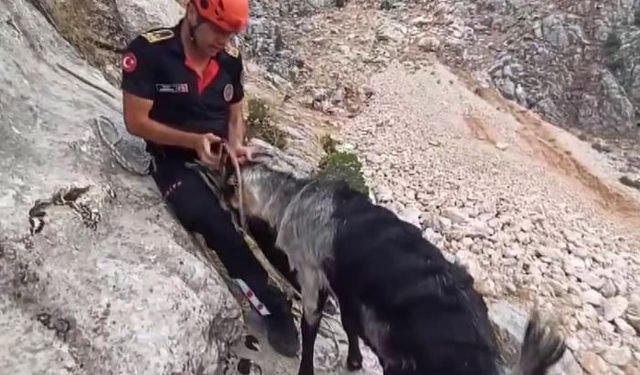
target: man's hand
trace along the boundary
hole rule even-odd
[[[245,161],[252,160],[251,148],[244,145],[237,145],[239,146],[232,147],[231,153],[232,152],[233,152],[238,160],[238,164],[243,164]]]
[[[213,153],[212,149],[217,148],[221,142],[221,138],[211,133],[206,133],[198,136],[194,145],[193,148],[196,152],[198,156],[199,160],[208,165],[217,169],[219,167],[220,157],[219,153]]]

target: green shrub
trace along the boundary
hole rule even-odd
[[[287,144],[286,133],[276,125],[276,121],[273,113],[269,105],[265,100],[258,98],[250,98],[248,102],[247,133],[248,137],[254,137],[259,138],[271,144],[280,149],[284,149]]]
[[[322,158],[319,164],[319,168],[318,177],[329,180],[343,180],[351,187],[365,194],[369,195],[369,189],[362,173],[362,165],[355,154],[348,152],[341,152],[333,151]]]

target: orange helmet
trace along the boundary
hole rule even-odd
[[[249,15],[249,0],[192,0],[199,14],[206,20],[211,22],[226,31],[236,33],[244,30],[248,23]]]

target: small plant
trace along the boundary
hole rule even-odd
[[[607,39],[604,43],[604,47],[607,53],[609,54],[614,53],[620,49],[622,45],[622,41],[619,35],[615,32],[611,32],[607,35]]]
[[[604,43],[603,50],[605,58],[606,59],[605,63],[609,70],[614,74],[616,74],[624,70],[625,64],[624,60],[621,54],[620,50],[622,46],[622,41],[619,35],[614,32],[610,32],[607,37],[606,41]]]
[[[333,139],[329,134],[324,134],[320,139],[321,146],[324,152],[327,154],[335,153],[336,151],[336,147],[338,142]]]
[[[287,144],[286,133],[276,125],[276,122],[272,111],[268,104],[265,100],[258,98],[252,98],[248,100],[247,132],[249,137],[254,137],[259,138],[271,144],[280,149],[284,149]]]
[[[355,154],[348,152],[335,152],[328,153],[319,163],[319,170],[318,177],[329,180],[343,180],[352,188],[368,195],[369,193],[369,189],[362,173],[362,165]]]

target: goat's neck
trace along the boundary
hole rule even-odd
[[[276,185],[271,189],[265,189],[261,192],[263,196],[262,198],[265,203],[262,208],[262,214],[263,220],[267,221],[276,231],[279,230],[286,211],[290,202],[297,194],[309,181],[305,179],[298,179],[291,176],[286,176],[282,178],[280,185]]]

